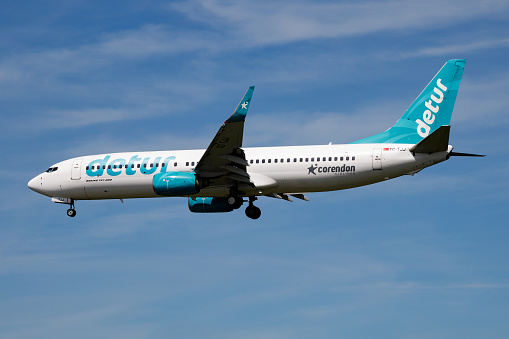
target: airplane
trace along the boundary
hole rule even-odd
[[[474,154],[453,152],[453,147],[449,145],[450,121],[466,60],[462,59],[448,60],[397,122],[386,131],[348,144],[276,147],[243,147],[243,133],[245,120],[254,90],[254,85],[249,88],[231,116],[221,126],[207,149],[149,152],[108,153],[88,156],[81,156],[57,163],[28,182],[28,187],[38,193],[50,197],[53,202],[70,205],[66,215],[73,218],[76,214],[75,201],[84,200],[121,199],[160,197],[187,197],[189,210],[197,213],[231,212],[248,203],[245,213],[250,219],[258,219],[262,211],[253,204],[261,195],[292,202],[293,198],[309,201],[306,193],[341,190],[367,185],[406,175],[413,175],[425,168],[442,162],[453,156],[485,156]]]

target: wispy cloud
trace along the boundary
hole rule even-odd
[[[504,262],[504,218],[507,200],[509,164],[504,160],[507,120],[507,68],[503,62],[507,50],[507,1],[468,2],[460,1],[314,2],[193,0],[189,2],[99,5],[72,2],[57,10],[29,14],[42,19],[29,21],[25,15],[36,7],[19,5],[20,14],[0,36],[17,43],[0,55],[0,120],[5,164],[0,172],[2,189],[0,241],[1,306],[0,336],[12,338],[41,337],[167,337],[169,332],[190,338],[293,338],[351,336],[411,337],[387,331],[404,323],[421,330],[423,316],[431,323],[445,323],[441,319],[463,319],[427,337],[448,337],[460,328],[470,330],[464,320],[482,308],[486,326],[496,325],[508,289]],[[230,114],[248,85],[255,84],[258,90],[245,127],[244,146],[299,145],[349,142],[387,129],[397,120],[444,61],[445,55],[459,51],[470,54],[455,109],[451,139],[458,151],[495,151],[499,156],[480,159],[454,158],[416,175],[353,190],[309,195],[311,202],[288,202],[262,197],[255,203],[264,210],[261,220],[246,220],[243,210],[222,214],[191,214],[184,199],[178,198],[77,202],[78,217],[67,218],[65,205],[54,204],[26,188],[28,179],[61,159],[102,152],[205,148],[225,118]],[[493,335],[508,333],[503,318]],[[12,25],[27,28],[19,35]],[[495,298],[476,298],[487,293]]]
[[[491,73],[479,73],[475,79],[468,75],[466,68],[463,82],[459,90],[458,99],[453,120],[459,122],[476,120],[476,126],[497,126],[509,124],[509,117],[507,113],[507,108],[509,105],[509,99],[506,94],[509,86],[509,72],[503,71],[495,74]]]
[[[429,1],[425,3],[417,1],[406,1],[339,3],[294,1],[290,4],[279,2],[269,2],[229,1],[197,0],[189,2],[173,4],[170,8],[184,13],[194,20],[206,23],[219,30],[225,30],[244,46],[279,44],[312,39],[349,37],[398,30],[426,30],[444,27],[475,17],[491,14],[509,7],[505,1],[493,0],[480,6],[476,3],[457,1]],[[397,20],[393,17],[397,12]]]
[[[255,115],[248,119],[246,126],[245,142],[251,146],[255,141],[257,146],[280,145],[296,145],[327,144],[331,142],[335,144],[348,143],[383,131],[391,127],[405,111],[405,107],[410,105],[411,100],[406,103],[399,98],[385,102],[377,98],[368,98],[365,103],[359,105],[349,112],[314,112],[292,111],[267,113]],[[292,107],[288,107],[290,111]]]
[[[497,48],[509,48],[509,38],[487,39],[481,38],[476,41],[457,43],[450,43],[437,46],[431,46],[418,49],[412,52],[404,52],[400,55],[405,58],[414,57],[425,57],[447,55],[465,55],[465,53],[474,51]]]

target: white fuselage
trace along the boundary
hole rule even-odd
[[[261,195],[269,195],[275,193],[301,193],[340,190],[366,185],[408,174],[412,174],[424,168],[445,160],[452,149],[450,145],[447,151],[428,154],[414,154],[408,150],[412,144],[345,144],[337,145],[278,147],[243,148],[249,165],[247,169],[255,188],[247,185],[242,189],[246,196]],[[158,197],[153,188],[153,176],[161,172],[192,172],[206,150],[186,150],[182,151],[139,152],[115,153],[87,156],[62,161],[52,166],[53,171],[41,173],[29,182],[30,188],[44,195],[79,200],[141,198]],[[194,197],[226,197],[229,193],[228,187],[223,186],[202,188]]]

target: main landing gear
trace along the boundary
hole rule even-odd
[[[237,209],[241,207],[243,203],[244,202],[242,197],[239,197],[234,195],[230,195],[227,199],[227,203],[234,209]]]
[[[246,209],[245,212],[246,216],[252,219],[258,219],[261,215],[261,211],[258,207],[254,206],[253,202],[258,199],[255,197],[249,197],[249,205]]]
[[[76,212],[74,204],[74,200],[72,199],[70,204],[70,208],[67,211],[67,215],[70,217],[74,217],[76,216]]]
[[[258,199],[254,196],[250,197],[249,198],[249,204],[245,211],[246,216],[252,219],[258,219],[261,215],[261,210],[257,207],[253,205],[253,202]],[[244,202],[243,197],[240,197],[235,194],[235,192],[231,192],[230,196],[227,199],[227,204],[231,206],[233,209],[237,209],[241,207],[242,206]]]

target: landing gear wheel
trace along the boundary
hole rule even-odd
[[[243,203],[243,201],[242,197],[230,196],[227,200],[228,205],[230,205],[233,209],[237,209],[241,207]]]
[[[261,210],[257,207],[250,203],[250,205],[246,208],[245,212],[246,216],[252,219],[258,219],[261,215]]]
[[[69,205],[70,208],[67,211],[67,215],[70,217],[74,217],[76,216],[76,212],[74,203],[74,199],[71,199],[71,201]]]

